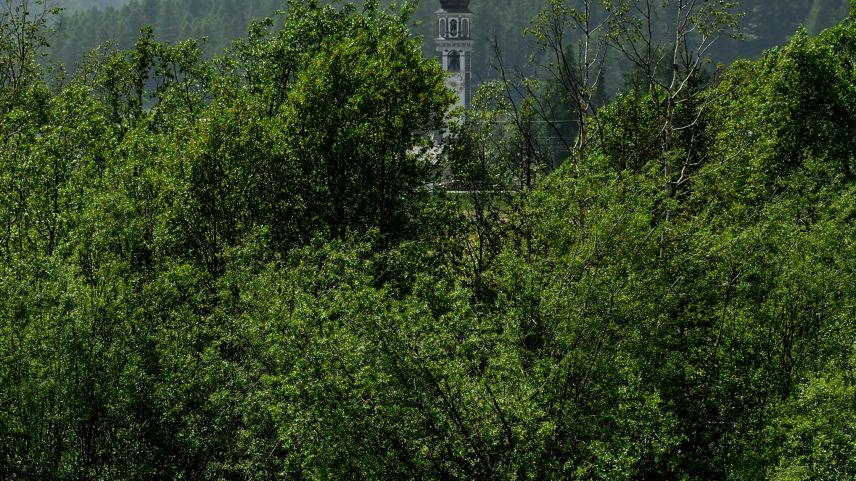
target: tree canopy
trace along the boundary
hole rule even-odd
[[[411,5],[391,11],[378,4],[324,6],[313,0],[293,1],[280,19],[257,22],[222,54],[209,60],[196,40],[160,41],[155,29],[144,28],[129,48],[92,50],[72,74],[44,68],[51,14],[34,0],[9,4],[0,32],[0,478],[66,480],[458,479],[681,480],[839,480],[856,478],[854,378],[856,359],[856,25],[855,14],[816,35],[798,28],[790,43],[707,76],[695,56],[674,67],[682,87],[643,72],[600,108],[584,103],[598,96],[589,82],[577,82],[584,101],[562,119],[586,112],[585,152],[569,145],[559,162],[543,147],[554,133],[545,126],[542,107],[564,108],[542,78],[503,78],[482,88],[473,109],[456,119],[447,115],[453,100],[441,69],[410,33]],[[430,131],[448,129],[446,147],[428,151]],[[444,192],[438,178],[453,178],[467,193]],[[592,38],[603,42],[638,42],[640,37]],[[729,5],[702,2],[714,17]],[[684,34],[678,48],[698,40]]]

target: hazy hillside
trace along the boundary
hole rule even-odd
[[[802,25],[813,35],[847,17],[848,7],[848,0],[796,0],[788,1],[766,0],[745,0],[741,2],[741,8],[745,13],[742,23],[744,38],[739,41],[726,40],[722,42],[717,52],[721,61],[730,61],[740,57],[755,57],[764,50],[774,46],[787,44],[799,25]]]
[[[127,3],[130,0],[60,0],[53,3],[57,4],[67,12],[76,12],[84,10],[112,7],[119,7]]]
[[[82,54],[109,40],[115,40],[120,48],[130,48],[143,25],[152,25],[157,38],[168,41],[207,37],[205,49],[208,54],[219,53],[236,38],[244,37],[252,19],[270,16],[276,9],[284,9],[286,2],[281,0],[67,0],[59,3],[68,9],[52,41],[54,60],[70,66],[78,62]],[[744,39],[740,41],[724,39],[712,53],[715,61],[727,63],[739,57],[755,57],[765,49],[786,43],[800,24],[805,25],[810,33],[815,33],[846,17],[848,0],[799,0],[784,2],[769,0],[744,0],[741,7],[746,13],[743,21]],[[491,77],[494,40],[498,43],[509,65],[525,66],[533,46],[524,33],[531,20],[546,2],[522,0],[473,0],[470,5],[478,20],[475,32],[477,43],[474,66],[477,79]],[[433,36],[433,13],[439,4],[436,0],[423,0],[416,8],[413,31],[429,39]],[[426,55],[432,52],[432,45],[427,41],[425,48]]]
[[[252,19],[268,16],[283,6],[282,0],[256,0],[252,1],[230,0],[136,0],[117,2],[124,5],[92,9],[64,15],[51,41],[53,59],[69,67],[79,62],[83,54],[108,41],[112,41],[120,48],[130,48],[144,25],[152,26],[158,39],[173,42],[190,38],[199,39],[208,38],[204,48],[210,54],[220,52],[235,39],[245,37]]]

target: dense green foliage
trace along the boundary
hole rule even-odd
[[[209,62],[196,42],[161,43],[145,28],[130,49],[92,52],[74,75],[53,80],[38,65],[49,18],[18,13],[24,37],[0,22],[0,338],[0,478],[12,480],[307,479],[856,480],[856,95],[856,14],[814,37],[799,29],[789,44],[753,61],[738,61],[714,81],[672,90],[639,81],[592,115],[587,151],[555,169],[539,169],[535,132],[526,124],[537,98],[509,99],[503,82],[487,86],[443,153],[425,156],[427,132],[437,129],[453,100],[437,62],[426,60],[408,30],[409,9],[389,12],[377,5],[324,7],[309,1],[291,3],[281,25],[255,23],[246,37]],[[441,169],[478,188],[464,197],[427,190]]]

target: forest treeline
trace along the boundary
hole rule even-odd
[[[157,39],[172,42],[188,39],[208,38],[202,49],[209,56],[220,53],[236,38],[244,36],[251,22],[272,16],[277,9],[287,9],[282,0],[100,0],[88,3],[81,0],[55,0],[54,5],[67,9],[51,38],[51,58],[71,70],[85,53],[107,42],[113,42],[120,48],[127,49],[132,47],[141,28],[147,25],[152,26]],[[741,40],[724,39],[715,46],[711,56],[715,62],[729,63],[738,58],[755,58],[764,50],[787,42],[800,25],[804,25],[810,34],[815,34],[847,16],[848,0],[804,0],[792,1],[762,0],[744,0],[738,3],[743,15]],[[495,78],[495,43],[509,66],[526,68],[533,46],[532,38],[522,36],[540,11],[549,5],[550,1],[473,0],[470,5],[477,22],[475,30],[474,74],[479,81]],[[426,55],[434,54],[431,40],[435,34],[434,11],[440,6],[436,0],[421,0],[416,7],[411,24],[411,31],[429,40],[423,49]],[[621,74],[610,76],[610,92],[623,87]],[[661,17],[660,22],[670,21]]]
[[[7,1],[0,26],[0,478],[7,480],[270,480],[371,479],[453,480],[843,480],[856,478],[856,37],[856,1],[838,23],[815,36],[798,28],[788,44],[710,75],[701,56],[710,40],[694,32],[732,32],[738,19],[729,1],[649,2],[650,9],[678,8],[674,36],[653,35],[639,25],[661,13],[620,0],[596,30],[564,1],[543,11],[533,33],[540,54],[566,60],[534,67],[537,78],[502,77],[483,86],[471,112],[446,115],[454,100],[439,64],[427,58],[409,30],[413,11],[294,1],[280,21],[260,23],[210,61],[195,41],[161,42],[146,28],[128,49],[93,51],[70,76],[44,68],[51,14],[32,2]],[[594,107],[601,67],[560,54],[615,51],[637,67],[624,89],[603,107]],[[572,44],[558,42],[573,24],[591,33]],[[432,149],[429,133],[445,128],[450,132],[444,150]],[[438,181],[451,178],[470,194],[445,194]],[[663,52],[677,52],[672,66],[649,60]]]

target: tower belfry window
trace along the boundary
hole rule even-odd
[[[449,23],[449,36],[454,38],[458,36],[458,22],[456,19],[452,19]]]
[[[451,50],[448,54],[448,66],[447,70],[451,72],[455,72],[460,71],[460,53],[456,50]]]

